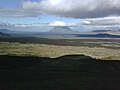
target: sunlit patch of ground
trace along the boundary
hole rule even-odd
[[[117,49],[113,49],[101,47],[93,47],[77,46],[61,46],[53,45],[37,44],[26,44],[14,43],[4,42],[0,42],[0,55],[10,55],[25,56],[30,56],[28,55],[36,56],[49,57],[53,58],[58,57],[63,55],[74,54],[82,54],[93,57],[94,58],[100,59],[113,60],[120,60],[120,52],[119,48]]]

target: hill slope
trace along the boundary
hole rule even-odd
[[[95,60],[87,56],[81,55],[67,55],[69,56],[64,56],[57,58],[53,59],[44,57],[27,57],[7,56],[0,56],[0,88],[2,88],[4,90],[120,90],[120,77],[119,79],[120,71],[120,62],[118,61],[105,61]]]
[[[2,37],[11,36],[8,34],[0,32],[0,37]]]
[[[120,38],[120,35],[113,35],[105,33],[101,33],[97,34],[85,34],[77,35],[77,37],[87,37],[100,38]]]
[[[71,30],[69,27],[65,26],[58,26],[54,27],[49,31],[46,33],[55,34],[77,34],[78,32]]]
[[[0,32],[3,33],[10,33],[10,30],[6,29],[0,29]]]

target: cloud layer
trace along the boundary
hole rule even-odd
[[[67,26],[72,27],[77,25],[74,23],[68,23],[61,21],[56,21],[49,23],[48,27],[49,26],[54,26],[52,27],[57,26]]]
[[[31,1],[27,0],[27,1],[22,2],[22,6],[21,7],[16,9],[0,8],[0,17],[32,17],[42,15],[40,14],[57,15],[63,17],[80,18],[96,18],[100,17],[115,16],[120,16],[120,0],[43,0]]]
[[[83,19],[83,20],[80,24],[85,27],[89,29],[91,28],[92,29],[108,29],[115,30],[119,30],[120,26],[120,17],[104,17],[106,18],[101,18],[87,19]]]
[[[25,2],[23,2],[22,8],[27,11],[31,11],[39,13],[40,12],[53,15],[57,15],[65,17],[80,18],[90,18],[105,17],[115,15],[120,15],[120,0],[41,0],[37,2],[34,1],[34,2],[29,1]]]
[[[0,8],[0,17],[6,17],[4,18],[15,17],[35,17],[39,15],[41,14],[39,11],[39,14],[36,12],[30,11],[26,11],[22,9],[16,9],[4,8]]]
[[[67,23],[63,21],[52,21],[54,22],[46,23],[33,23],[25,24],[19,23],[13,24],[6,22],[0,22],[0,29],[6,28],[5,29],[7,28],[10,29],[33,29],[37,28],[40,29],[42,27],[46,27],[44,28],[50,27],[61,26],[65,26],[74,27],[77,25],[74,23]]]

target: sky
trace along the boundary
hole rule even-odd
[[[105,30],[109,30],[107,29],[114,30],[119,30],[120,26],[120,0],[0,0],[0,29],[5,28],[3,29],[8,29],[17,31],[35,31],[44,32],[55,26],[67,26],[73,29],[73,30],[80,31],[100,30],[104,29]]]

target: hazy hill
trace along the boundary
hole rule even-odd
[[[69,27],[65,26],[58,26],[54,27],[46,33],[53,34],[77,34],[78,32],[71,30]]]
[[[10,33],[11,31],[7,29],[0,29],[0,32],[3,33]]]
[[[113,35],[105,33],[101,33],[97,34],[85,34],[77,35],[77,37],[89,37],[102,38],[120,38],[120,35]]]
[[[81,34],[95,34],[93,35],[101,33],[105,34],[106,32],[106,34],[115,35],[120,35],[120,30],[95,30],[91,31],[81,32]]]
[[[7,35],[5,34],[1,32],[0,31],[0,35]]]
[[[98,32],[98,33],[111,31],[112,30],[94,30],[91,32]]]
[[[8,34],[0,32],[0,37],[2,37],[11,36]]]

